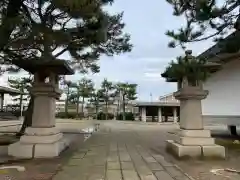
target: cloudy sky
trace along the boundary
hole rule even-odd
[[[89,78],[93,78],[94,82],[98,86],[104,78],[106,78],[111,81],[119,81],[137,83],[138,85],[138,96],[139,100],[148,101],[150,100],[150,93],[152,93],[153,99],[154,101],[161,95],[172,92],[176,89],[176,85],[171,83],[166,83],[164,79],[162,79],[160,75],[169,62],[177,56],[184,54],[181,49],[170,49],[166,46],[170,40],[165,34],[166,30],[178,29],[184,22],[181,18],[172,16],[172,7],[164,0],[150,0],[146,1],[142,0],[115,0],[115,4],[110,8],[111,12],[120,12],[124,11],[124,21],[126,25],[125,31],[131,34],[131,41],[134,47],[131,53],[129,53],[113,57],[101,57],[99,63],[101,68],[100,73],[93,75],[88,75]],[[201,53],[213,44],[211,41],[198,43],[189,46],[193,51],[195,55]],[[79,80],[83,75],[76,74],[76,75],[69,77],[67,79]],[[6,84],[6,80],[7,74],[2,77],[2,84]]]
[[[161,95],[172,92],[176,89],[176,85],[171,83],[166,83],[164,79],[161,78],[160,74],[171,60],[183,53],[181,49],[169,49],[167,45],[170,39],[165,34],[166,30],[177,29],[184,23],[183,19],[172,16],[172,7],[164,0],[150,0],[146,1],[140,0],[116,0],[111,9],[112,12],[119,12],[124,11],[124,21],[126,25],[125,31],[131,34],[131,42],[133,43],[134,47],[131,53],[129,53],[113,57],[102,57],[100,60],[100,64],[101,70],[99,74],[92,76],[96,84],[100,84],[103,78],[107,78],[112,81],[124,81],[136,83],[138,84],[138,94],[139,100],[150,101],[150,93],[152,93],[153,99],[154,101]],[[199,54],[213,44],[210,40],[207,42],[203,42],[196,44],[192,44],[190,47],[195,54]],[[79,78],[79,75],[77,76],[73,78]]]

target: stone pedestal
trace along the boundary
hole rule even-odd
[[[63,134],[59,132],[59,130],[55,128],[55,108],[56,98],[60,97],[60,92],[57,85],[57,83],[50,75],[50,82],[44,82],[41,80],[39,80],[37,75],[35,75],[35,81],[31,91],[34,97],[33,118],[32,127],[27,128],[25,133],[20,139],[17,143],[11,144],[8,148],[8,155],[21,158],[45,158],[54,157],[58,156],[61,151],[69,144],[63,140]]]
[[[30,127],[26,129],[26,133],[20,139],[20,141],[10,145],[8,148],[8,155],[20,158],[48,158],[55,157],[59,155],[61,151],[65,149],[65,147],[69,145],[69,144],[70,143],[63,139],[63,134],[59,132],[56,128],[34,128]]]
[[[183,157],[187,156],[194,157],[214,157],[225,158],[225,147],[221,146],[215,144],[214,138],[212,138],[209,130],[204,130],[202,117],[201,102],[202,99],[206,98],[208,92],[201,89],[201,87],[187,86],[174,93],[175,98],[180,100],[180,130],[175,136],[174,140],[167,140],[167,149],[177,157]]]

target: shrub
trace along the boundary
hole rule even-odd
[[[125,120],[128,121],[134,121],[135,119],[134,114],[131,112],[126,112],[125,115]],[[117,120],[123,120],[123,113],[121,113],[117,115]]]
[[[100,112],[97,114],[97,120],[106,120],[106,113]],[[108,113],[107,119],[108,118],[107,120],[111,120],[115,117],[114,116],[112,113]]]
[[[17,117],[20,117],[21,115],[21,111],[19,110],[17,111],[13,111],[12,114]],[[25,116],[26,115],[26,111],[23,111],[22,114],[22,116]]]
[[[83,113],[79,113],[78,116],[76,112],[68,112],[67,114],[64,112],[59,112],[56,114],[56,118],[67,119],[68,119],[83,118],[84,116],[84,114]]]
[[[81,119],[85,117],[84,113],[83,112],[79,112],[77,116],[76,112],[75,115],[76,113],[75,118],[80,118]]]

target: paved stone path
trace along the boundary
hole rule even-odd
[[[58,173],[54,176],[53,180],[192,180],[187,176],[178,168],[174,165],[166,161],[162,154],[154,153],[141,142],[141,139],[136,132],[130,129],[106,128],[102,128],[99,132],[95,133],[91,138],[84,143],[83,147],[80,147]],[[114,125],[118,127],[118,124]]]

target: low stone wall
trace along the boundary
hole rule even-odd
[[[208,126],[209,125],[233,125],[240,126],[240,116],[223,116],[207,115],[203,115],[203,117],[204,125]]]

